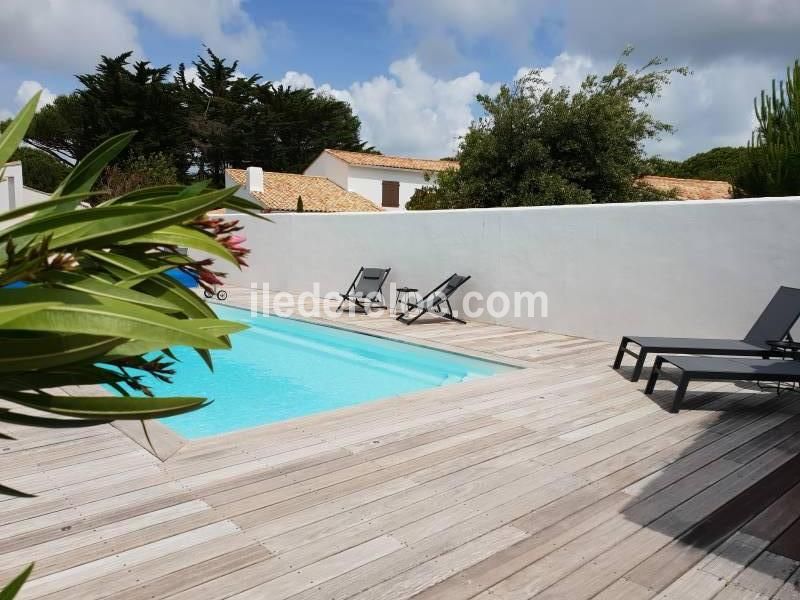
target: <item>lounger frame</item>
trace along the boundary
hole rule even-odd
[[[631,377],[631,381],[635,382],[639,380],[648,355],[663,352],[678,354],[701,354],[727,356],[753,356],[768,359],[776,354],[768,348],[755,347],[751,350],[742,348],[734,349],[727,349],[720,345],[713,344],[700,348],[695,345],[691,346],[682,346],[678,343],[673,345],[667,344],[642,344],[633,336],[623,336],[613,365],[613,369],[619,369],[624,355],[628,354],[636,359]],[[639,353],[630,350],[627,346],[631,343],[639,345]],[[718,340],[724,342],[729,340]]]
[[[768,358],[777,354],[770,346],[770,343],[790,339],[790,332],[800,317],[800,289],[781,286],[767,305],[744,338],[740,340],[725,339],[663,338],[643,336],[626,336],[622,338],[613,366],[614,369],[619,369],[624,355],[629,354],[637,359],[630,381],[638,381],[648,354],[655,353],[702,355],[735,356]],[[638,354],[628,348],[630,342],[640,347]]]
[[[409,326],[427,313],[433,314],[451,321],[466,324],[466,321],[456,317],[450,303],[450,297],[472,277],[470,276],[460,276],[456,272],[433,289],[420,300],[416,302],[409,302],[405,312],[397,316],[397,320]],[[459,278],[457,282],[445,293],[441,291],[455,278]],[[410,318],[407,316],[415,310],[420,312]],[[429,299],[435,299],[426,306],[425,305]]]
[[[341,311],[345,302],[351,302],[357,309],[366,314],[370,309],[386,309],[386,303],[382,288],[392,268],[368,268],[362,266],[359,270],[346,292],[340,294],[342,299],[336,311]],[[362,295],[357,295],[357,288],[360,281],[367,271],[382,271],[377,281],[377,285],[371,290]]]
[[[706,369],[698,368],[687,369],[676,363],[683,357],[675,357],[659,355],[655,360],[645,391],[648,395],[652,394],[659,378],[668,379],[677,385],[670,411],[674,413],[679,412],[686,394],[688,386],[692,381],[745,381],[791,383],[800,383],[800,370],[793,373],[771,373],[760,371],[753,372],[744,368],[740,371],[727,370],[722,371],[711,368]],[[665,362],[674,366],[680,370],[680,374],[676,379],[663,371],[663,366]],[[788,364],[798,364],[797,360],[784,360]],[[733,358],[730,363],[736,363]]]

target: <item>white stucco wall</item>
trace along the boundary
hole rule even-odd
[[[4,212],[16,208],[48,199],[49,195],[34,189],[24,186],[22,167],[21,162],[12,162],[6,164],[3,169],[3,178],[0,182],[0,212]]]
[[[25,186],[23,186],[23,198],[25,205],[30,204],[50,199],[50,194]]]
[[[624,334],[723,337],[742,337],[780,284],[800,287],[800,198],[469,210],[454,211],[341,214],[274,214],[272,225],[245,218],[251,268],[239,274],[232,272],[230,282],[246,286],[267,281],[273,290],[310,291],[318,281],[323,292],[344,290],[360,265],[392,267],[391,281],[428,290],[453,272],[473,275],[463,291],[504,292],[544,291],[549,296],[548,318],[507,317],[497,322],[611,341]],[[481,320],[496,321],[487,314]]]
[[[4,212],[24,205],[23,183],[21,163],[7,163],[4,168],[3,178],[0,182],[0,211]]]
[[[350,166],[348,176],[348,189],[361,195],[371,200],[378,206],[382,206],[382,181],[399,181],[399,209],[386,208],[387,211],[401,211],[405,209],[405,205],[409,201],[415,190],[426,185],[431,185],[435,183],[435,179],[426,181],[423,171],[415,171],[395,169]]]
[[[348,184],[348,165],[343,161],[323,151],[303,173],[305,175],[326,177],[341,187],[347,190]]]

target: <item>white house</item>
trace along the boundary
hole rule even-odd
[[[325,177],[344,189],[367,198],[385,210],[404,210],[406,204],[416,190],[424,186],[433,184],[439,172],[447,169],[458,168],[458,163],[454,161],[420,159],[356,152],[325,149],[305,171],[304,175]]]
[[[3,177],[0,181],[0,212],[4,212],[30,204],[49,199],[49,194],[25,186],[23,182],[22,164],[18,161],[14,161],[5,164],[3,168]]]

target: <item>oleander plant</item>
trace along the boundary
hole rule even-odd
[[[208,214],[223,208],[259,217],[259,206],[235,196],[236,188],[210,189],[202,182],[186,185],[167,185],[139,189],[113,197],[102,191],[92,191],[104,170],[127,146],[136,133],[128,132],[109,138],[75,166],[47,200],[0,213],[0,422],[48,425],[52,419],[36,411],[85,420],[147,419],[168,416],[202,408],[208,401],[201,397],[154,397],[146,383],[150,376],[168,382],[176,369],[172,346],[190,346],[212,368],[211,350],[231,347],[230,336],[245,327],[238,323],[219,319],[205,301],[170,275],[178,269],[206,288],[222,283],[224,274],[213,269],[216,260],[226,261],[237,268],[245,267],[248,250],[242,247],[239,222]],[[0,165],[5,165],[20,144],[37,108],[38,93],[0,133]],[[64,386],[108,385],[118,394],[102,396],[65,392]],[[30,566],[0,592],[0,600],[12,599],[30,573]],[[25,498],[31,495],[0,484],[0,494]],[[13,444],[14,437],[0,432],[0,436]]]

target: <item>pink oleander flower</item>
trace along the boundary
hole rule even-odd
[[[235,258],[240,267],[248,266],[244,258],[249,254],[250,250],[241,245],[246,239],[246,237],[235,233],[243,229],[238,220],[229,220],[222,218],[214,217],[206,216],[196,219],[192,224],[193,227],[200,230],[214,238],[218,242],[227,248]]]

